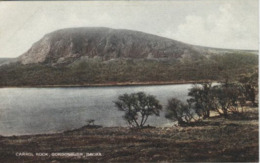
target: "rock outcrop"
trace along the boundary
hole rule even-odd
[[[91,28],[72,28],[55,31],[46,35],[32,46],[29,50],[17,59],[23,64],[39,63],[48,64],[61,64],[71,63],[82,58],[97,58],[103,61],[120,58],[130,58],[135,59],[146,58],[150,59],[167,58],[179,58],[183,55],[198,54],[198,51],[191,45],[186,44],[173,40],[141,32],[128,30],[121,30],[106,28]]]

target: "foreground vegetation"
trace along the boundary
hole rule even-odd
[[[252,106],[257,106],[256,98],[258,94],[258,72],[253,72],[255,73],[240,76],[239,81],[235,81],[231,82],[227,79],[222,83],[215,83],[209,82],[200,84],[196,84],[189,90],[188,95],[190,98],[185,102],[175,97],[168,99],[168,103],[166,107],[166,112],[165,117],[175,122],[180,126],[189,126],[195,123],[200,122],[210,117],[211,112],[215,112],[220,116],[227,118],[231,115],[235,115],[243,118],[247,112],[246,107],[250,102]],[[123,119],[132,127],[143,128],[149,116],[159,116],[162,109],[164,109],[160,103],[155,96],[147,94],[143,92],[138,92],[129,94],[126,93],[118,97],[117,101],[114,101],[115,105],[119,111],[124,111]]]
[[[222,117],[212,117],[200,124],[192,127],[180,127],[152,128],[134,129],[122,127],[108,127],[86,126],[79,129],[58,134],[0,137],[0,162],[76,162],[84,162],[88,161],[97,162],[142,162],[163,161],[167,162],[188,161],[197,161],[218,162],[223,161],[228,162],[237,161],[242,162],[244,161],[251,162],[249,161],[258,162],[258,123],[257,110],[255,107],[254,111],[247,113],[247,118],[242,120],[235,117],[225,119]],[[39,152],[53,153],[54,152],[84,152],[82,153],[100,152],[103,156],[92,156],[84,158],[70,157],[29,157],[15,156],[16,152],[30,152],[34,153]]]

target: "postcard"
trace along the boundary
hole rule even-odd
[[[103,1],[0,1],[0,8],[0,162],[8,163],[33,162],[259,162],[258,88],[259,48],[259,0],[195,0],[141,1],[137,0]]]

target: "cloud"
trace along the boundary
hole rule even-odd
[[[254,9],[257,5],[254,3],[250,3],[245,6],[240,3],[225,3],[218,8],[218,12],[205,16],[191,15],[187,15],[184,22],[178,26],[177,31],[173,31],[169,29],[165,32],[164,36],[171,36],[171,37],[181,41],[193,44],[206,46],[213,47],[228,48],[243,49],[258,49],[258,21],[257,8],[255,11]],[[255,0],[250,2],[256,2]]]
[[[181,1],[178,0],[174,1],[153,1],[149,2],[143,1],[121,1],[109,2],[99,1],[93,2],[79,1],[75,2],[71,1],[55,2],[50,1],[24,2],[0,2],[0,57],[15,57],[20,55],[29,49],[33,43],[37,41],[47,33],[63,28],[87,26],[95,27],[99,26],[120,29],[128,29],[141,31],[174,39],[193,44],[205,46],[230,48],[245,49],[256,49],[258,46],[258,7],[257,0],[213,0]]]
[[[143,2],[126,2],[120,2],[46,2],[3,2],[5,3],[0,2],[0,21],[5,23],[0,23],[0,57],[14,57],[20,55],[29,49],[32,44],[42,38],[45,34],[62,28],[81,27],[87,26],[92,27],[99,27],[97,26],[105,27],[137,30],[156,34],[155,30],[158,29],[158,24],[167,25],[167,21],[161,20],[161,13],[167,14],[170,11],[171,7],[167,6],[163,6],[163,8],[158,8],[158,2],[153,2],[148,5]],[[155,22],[162,22],[155,24],[154,19],[158,21]]]

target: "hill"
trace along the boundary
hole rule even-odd
[[[64,29],[52,32],[46,35],[32,46],[26,53],[19,57],[19,61],[23,64],[37,63],[52,64],[52,65],[66,63],[71,63],[77,60],[86,58],[91,59],[95,58],[104,61],[126,58],[131,59],[145,59],[180,58],[184,55],[200,55],[199,50],[195,49],[193,46],[176,41],[161,37],[136,31],[124,30],[118,30],[107,28],[72,28],[68,29]]]
[[[153,84],[166,82],[170,83],[191,81],[222,80],[226,78],[235,79],[241,74],[245,74],[257,71],[258,63],[258,58],[257,51],[251,51],[220,49],[189,45],[178,41],[141,32],[121,29],[97,28],[75,28],[63,29],[46,34],[43,38],[34,44],[28,51],[17,58],[17,61],[9,64],[0,65],[0,86],[23,86],[78,85],[106,84],[131,83],[149,83]]]

